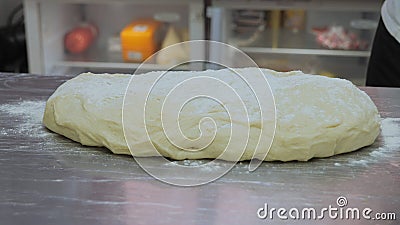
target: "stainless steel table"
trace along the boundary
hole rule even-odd
[[[400,89],[382,88],[363,88],[371,97],[378,107],[383,118],[381,135],[373,145],[358,151],[329,158],[312,160],[310,162],[264,163],[254,172],[247,172],[247,163],[237,164],[232,171],[217,181],[203,186],[182,188],[161,183],[144,172],[131,157],[114,155],[104,148],[84,147],[45,129],[41,124],[44,102],[57,86],[71,77],[65,76],[43,76],[24,74],[0,74],[0,224],[200,224],[311,224],[315,223],[332,224],[400,224]],[[398,220],[333,219],[326,214],[323,220],[293,219],[281,220],[275,214],[273,218],[260,219],[257,215],[258,209],[268,204],[268,208],[297,208],[301,211],[305,208],[314,208],[318,211],[329,206],[340,208],[336,201],[340,195],[346,197],[348,205],[341,208],[370,208],[374,211],[369,215],[373,216],[378,212],[394,212]]]

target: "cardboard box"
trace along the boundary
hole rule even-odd
[[[122,52],[123,60],[131,62],[141,62],[159,50],[161,41],[162,35],[161,29],[162,23],[151,19],[141,19],[133,22],[124,28],[120,33]]]

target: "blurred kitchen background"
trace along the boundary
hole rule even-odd
[[[23,13],[23,9],[22,0],[0,0],[0,72],[27,72],[28,70],[27,54],[26,43],[26,39]]]
[[[145,0],[117,0],[113,1],[99,0],[0,0],[0,71],[19,72],[28,72],[38,74],[75,74],[86,71],[131,73],[146,58],[161,48],[183,41],[205,39],[225,42],[237,47],[249,55],[259,66],[281,71],[300,70],[304,72],[348,79],[357,85],[365,85],[365,75],[372,42],[379,17],[382,1],[376,0],[171,0],[167,1]],[[151,70],[163,69],[176,58],[184,58],[190,61],[191,53],[186,48],[171,57],[159,57],[147,67]],[[206,49],[203,54],[211,54]]]

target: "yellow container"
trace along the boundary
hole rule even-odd
[[[154,20],[148,19],[141,19],[133,22],[124,28],[120,33],[122,52],[123,59],[126,61],[135,62],[141,62],[159,50],[161,41],[161,27],[162,23]]]

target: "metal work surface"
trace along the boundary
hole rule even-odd
[[[196,187],[179,187],[161,183],[143,171],[131,157],[111,154],[106,148],[86,147],[49,131],[40,124],[46,99],[63,82],[72,77],[58,76],[44,76],[21,74],[0,74],[0,224],[198,224],[312,224],[316,223],[331,224],[400,224],[400,89],[382,88],[363,88],[371,97],[378,107],[383,118],[381,134],[373,145],[355,152],[322,159],[315,159],[308,162],[264,163],[254,172],[248,172],[246,162],[238,164],[225,176],[209,184]],[[326,207],[347,208],[372,209],[371,218],[378,212],[394,212],[398,220],[348,219],[333,219],[326,213],[323,219],[281,220],[275,213],[273,218],[260,219],[257,215],[258,209],[266,205],[270,208],[298,208],[300,212],[304,208],[315,208],[317,212]],[[339,207],[337,201],[340,195],[347,199],[347,206]]]

